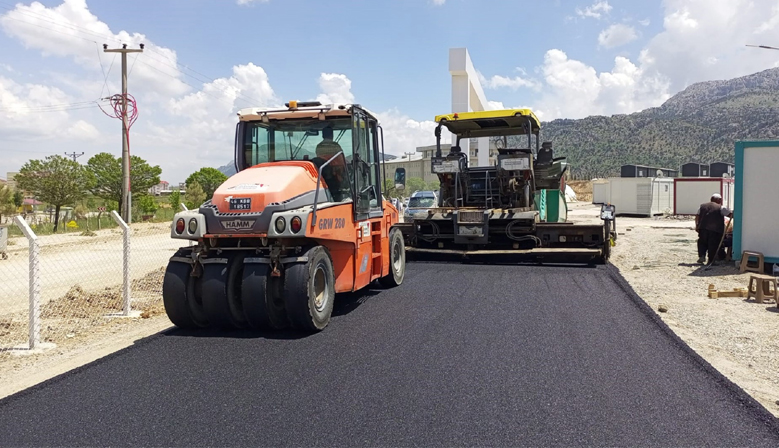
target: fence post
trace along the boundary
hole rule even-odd
[[[20,216],[15,216],[15,222],[28,240],[29,248],[29,325],[29,349],[32,350],[36,348],[40,345],[40,294],[41,290],[39,264],[39,247],[37,237],[24,219]]]
[[[123,229],[123,309],[120,316],[127,317],[134,317],[131,308],[131,272],[130,261],[131,247],[130,242],[132,229],[122,219],[115,209],[111,214],[116,223]]]

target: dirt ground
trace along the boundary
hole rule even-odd
[[[710,283],[722,291],[747,286],[749,274],[740,274],[732,262],[708,268],[695,264],[697,257],[693,219],[689,217],[657,217],[650,218],[619,217],[617,221],[618,241],[613,249],[611,262],[617,267],[635,290],[682,339],[708,362],[779,417],[779,346],[779,308],[773,303],[760,304],[744,298],[709,299],[706,294]],[[0,398],[16,392],[131,345],[137,340],[154,334],[172,326],[164,314],[160,299],[146,301],[142,306],[145,312],[142,318],[108,319],[91,331],[58,343],[56,348],[39,354],[0,357]],[[598,222],[599,207],[588,202],[570,203],[569,219],[575,222]],[[661,306],[668,311],[657,311]]]

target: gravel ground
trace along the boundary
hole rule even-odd
[[[658,217],[651,218],[617,217],[618,244],[613,249],[611,261],[634,289],[674,332],[714,367],[742,388],[779,418],[779,309],[775,303],[760,303],[740,297],[711,299],[707,297],[708,287],[712,283],[719,291],[748,286],[749,272],[741,275],[733,262],[724,263],[707,269],[697,263],[696,234],[692,217]],[[599,206],[585,203],[573,203],[568,217],[575,222],[596,222]],[[660,304],[667,308],[667,312],[658,312]]]

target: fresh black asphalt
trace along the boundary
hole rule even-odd
[[[768,412],[687,348],[643,305],[613,267],[492,266],[475,264],[410,263],[404,285],[392,290],[375,290],[339,297],[332,323],[324,332],[312,335],[169,331],[0,402],[0,445],[7,446],[236,446],[466,446],[571,445],[646,446],[779,446],[779,424]]]

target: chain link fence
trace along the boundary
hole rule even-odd
[[[0,240],[0,362],[9,355],[52,344],[63,346],[76,344],[103,331],[111,331],[112,322],[121,317],[146,318],[164,314],[161,294],[164,271],[168,259],[183,242],[170,239],[170,222],[141,222],[125,226],[119,219],[114,226],[103,225],[100,230],[87,230],[65,223],[60,233],[38,236],[34,235],[37,226],[18,218],[16,224],[5,225],[0,237],[5,237],[5,250]],[[33,239],[25,236],[23,229],[26,225]],[[30,246],[37,247],[36,255],[30,255]]]

